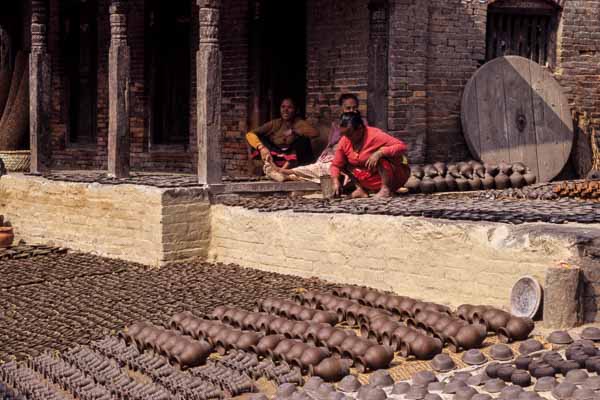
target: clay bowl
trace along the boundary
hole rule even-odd
[[[483,364],[487,362],[487,358],[480,350],[476,349],[472,349],[465,352],[462,357],[462,361],[469,365],[479,365]]]
[[[533,359],[529,356],[520,356],[516,358],[514,362],[517,369],[526,370],[528,370],[531,363]]]
[[[560,365],[560,370],[563,375],[568,375],[570,371],[579,370],[580,368],[580,363],[576,361],[572,360],[566,360],[568,361],[563,361]]]
[[[594,391],[590,389],[584,388],[579,388],[574,391],[574,392],[572,396],[573,399],[578,400],[594,400],[599,398],[598,394]]]
[[[518,398],[520,394],[521,394],[525,391],[520,386],[510,385],[511,386],[507,386],[499,393],[501,393],[499,398],[502,399],[510,400]]]
[[[427,385],[432,382],[437,382],[438,379],[434,373],[430,371],[421,371],[414,374],[413,373],[412,380],[414,384],[424,385]]]
[[[442,353],[435,356],[430,363],[431,367],[438,372],[447,372],[452,370],[456,368],[456,364],[455,363],[450,356],[444,353]]]
[[[519,346],[519,352],[523,355],[527,355],[544,349],[544,347],[542,343],[534,339],[530,339],[523,341]]]
[[[517,385],[522,387],[526,387],[530,386],[532,382],[531,380],[531,376],[527,371],[519,370],[515,370],[511,376],[511,382],[515,385]]]
[[[600,390],[600,376],[593,376],[588,378],[584,383],[583,381],[582,387],[585,388],[593,390]]]
[[[442,392],[444,389],[446,384],[442,382],[434,381],[436,382],[431,382],[427,385],[427,389],[429,392],[436,391]]]
[[[556,374],[556,369],[553,367],[547,364],[543,365],[541,365],[537,367],[531,371],[532,376],[533,376],[538,379],[544,377],[554,377]]]
[[[583,384],[587,379],[589,377],[587,371],[582,369],[574,369],[576,370],[571,370],[566,374],[566,378],[565,381],[577,385]]]
[[[447,384],[446,385],[443,391],[443,393],[448,394],[454,394],[461,388],[467,387],[468,385],[464,382],[466,381],[458,380],[453,380]]]
[[[488,374],[482,373],[480,374],[474,375],[468,378],[466,382],[468,385],[473,386],[480,386],[484,385],[487,381],[491,379],[491,378],[486,375]]]
[[[492,379],[497,378],[497,370],[500,365],[502,365],[497,362],[493,362],[486,366],[485,370],[485,374]]]
[[[548,337],[547,339],[549,343],[561,345],[573,343],[573,339],[569,334],[568,332],[564,331],[553,331]]]
[[[343,392],[348,393],[357,392],[360,388],[362,385],[358,380],[356,376],[352,375],[349,375],[345,377],[337,384],[338,389],[342,391]]]
[[[405,394],[409,391],[411,386],[409,383],[405,382],[399,382],[394,385],[392,390],[392,394],[397,395],[401,395]]]
[[[490,380],[484,384],[484,389],[486,392],[493,393],[499,393],[503,389],[506,387],[506,383],[502,380],[497,378]]]
[[[537,379],[534,387],[534,391],[539,392],[549,392],[553,390],[556,385],[558,385],[556,378],[546,376],[548,377],[542,377]]]
[[[564,382],[555,386],[552,392],[553,397],[558,400],[563,400],[571,398],[577,388],[577,386],[571,383]]]
[[[378,370],[371,375],[369,379],[369,384],[373,385],[373,386],[382,388],[394,386],[394,381],[387,370]]]
[[[460,388],[457,390],[453,398],[455,400],[469,400],[475,395],[478,393],[475,389],[469,386],[465,386],[467,387]]]
[[[461,381],[465,382],[473,375],[469,372],[467,371],[463,371],[461,372],[456,372],[453,377],[452,380]]]
[[[495,344],[497,345],[493,345],[490,349],[490,353],[491,357],[495,360],[504,361],[510,360],[512,359],[514,355],[512,349],[508,346],[504,344]]]
[[[412,400],[422,400],[428,393],[427,388],[421,385],[412,385],[410,389],[405,395],[405,399]]]
[[[502,380],[506,382],[510,382],[512,374],[516,371],[516,368],[509,364],[504,364],[500,366],[499,366],[497,370],[497,377]]]
[[[594,327],[588,327],[584,329],[583,329],[580,336],[583,339],[594,341],[600,341],[600,328]]]

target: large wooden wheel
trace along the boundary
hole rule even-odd
[[[506,56],[492,60],[480,68],[467,83],[463,96],[461,119],[466,141],[474,157],[488,163],[509,162],[522,162],[536,174],[539,182],[546,182],[556,177],[567,163],[573,144],[573,122],[567,99],[560,85],[549,72],[538,64],[528,59],[516,56]]]

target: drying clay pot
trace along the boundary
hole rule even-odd
[[[554,331],[547,338],[548,342],[555,344],[568,344],[573,343],[573,340],[569,333],[565,331]]]
[[[338,381],[349,373],[349,369],[351,361],[338,358],[329,357],[325,359],[315,366],[311,366],[309,369],[311,375],[315,375],[320,377],[324,380],[328,382],[334,382]]]
[[[394,386],[394,381],[387,370],[379,370],[374,372],[371,376],[369,380],[369,384],[373,385],[373,386],[382,388]]]
[[[583,329],[580,336],[584,339],[595,341],[600,341],[600,328],[594,327],[588,327],[584,329]]]
[[[556,372],[555,368],[549,365],[543,365],[537,367],[531,371],[532,376],[536,378],[547,377],[553,377],[557,373]]]
[[[442,382],[440,382],[434,381],[436,382],[431,382],[428,384],[427,385],[427,389],[429,392],[436,391],[440,391],[440,392],[444,390],[446,384]]]
[[[412,193],[417,193],[420,191],[420,187],[421,181],[420,179],[414,176],[411,176],[407,181],[404,186],[405,187]]]
[[[471,187],[468,180],[464,178],[460,177],[462,178],[456,178],[456,180],[455,180],[459,191],[470,191]]]
[[[515,172],[513,172],[510,176],[509,178],[511,186],[511,187],[516,188],[521,188],[526,185],[526,182],[524,177],[521,173]]]
[[[411,172],[412,176],[414,176],[420,179],[424,176],[424,172],[422,167],[417,165],[418,166],[411,166]]]
[[[461,388],[467,387],[467,385],[464,381],[460,380],[454,380],[446,384],[446,385],[443,391],[443,393],[448,394],[454,394]]]
[[[584,388],[579,388],[574,391],[574,392],[572,396],[574,400],[594,400],[599,398],[598,394],[594,391],[590,389]]]
[[[465,352],[462,357],[462,361],[469,365],[479,365],[483,364],[487,362],[487,358],[485,356],[480,350],[476,349],[472,349]]]
[[[492,379],[485,383],[484,388],[484,390],[490,393],[498,393],[503,389],[507,386],[506,385],[504,381],[500,379],[496,378]]]
[[[473,400],[492,400],[492,397],[488,394],[483,393],[479,393],[475,395],[470,399]]]
[[[453,176],[449,174],[445,176],[445,179],[448,192],[449,191],[456,191],[458,190],[458,186],[456,182],[456,178]]]
[[[494,177],[496,189],[503,190],[509,187],[510,185],[510,180],[508,176],[503,173],[500,173]]]
[[[436,176],[433,180],[435,187],[437,192],[446,192],[448,191],[448,187],[446,183],[446,178],[445,178],[441,176]]]
[[[587,378],[585,382],[583,382],[582,386],[589,389],[594,390],[600,390],[600,376],[593,376],[588,378]]]
[[[497,362],[492,362],[485,368],[485,372],[488,377],[493,378],[497,378],[497,369],[499,368],[500,364]]]
[[[402,395],[408,393],[411,387],[409,383],[405,382],[399,382],[394,385],[392,390],[392,394],[397,395]]]
[[[468,387],[459,388],[456,392],[453,398],[455,400],[469,400],[475,395],[479,392],[470,386],[466,386]]]
[[[359,357],[361,364],[365,367],[370,370],[384,369],[388,367],[392,360],[394,356],[392,349],[386,346],[378,345],[373,345],[367,350],[363,356]]]
[[[570,370],[566,375],[566,381],[577,385],[583,384],[587,379],[588,378],[588,374],[586,370],[580,369],[576,369],[574,370]]]
[[[466,371],[461,371],[463,372],[459,372],[455,373],[452,379],[458,381],[462,381],[466,382],[472,375],[470,372]]]
[[[439,339],[430,337],[425,335],[419,335],[414,341],[401,344],[401,352],[405,356],[412,355],[421,360],[426,360],[431,359],[435,355],[441,353],[443,345]]]
[[[364,399],[367,400],[383,400],[387,399],[387,395],[383,389],[379,388],[372,388],[366,393],[368,393]]]
[[[278,387],[276,393],[276,397],[279,398],[286,398],[290,397],[293,393],[295,393],[297,388],[296,385],[289,383],[284,383]]]
[[[436,376],[433,372],[429,371],[421,371],[416,373],[412,376],[412,380],[414,384],[426,385],[430,383],[435,382],[438,380]]]
[[[562,374],[566,376],[570,371],[578,370],[580,368],[580,364],[576,361],[572,360],[567,360],[569,361],[563,361],[560,365],[560,370]]]
[[[429,177],[425,177],[421,180],[420,187],[420,191],[423,193],[427,194],[434,193],[436,189],[435,182]]]
[[[514,355],[512,349],[508,346],[504,344],[495,344],[497,345],[493,345],[490,349],[490,353],[491,357],[495,360],[504,361],[510,360],[512,359]]]
[[[555,399],[559,400],[563,400],[571,398],[577,387],[573,383],[563,382],[554,387],[553,391],[552,389],[552,394]]]
[[[442,372],[447,372],[456,368],[456,364],[449,355],[443,353],[435,356],[430,364],[435,371]]]
[[[506,387],[500,392],[501,394],[499,398],[502,398],[508,400],[517,398],[520,394],[524,392],[523,388],[519,386],[511,385]]]
[[[7,248],[11,246],[14,240],[14,235],[13,228],[11,227],[1,227],[0,225],[0,248]]]
[[[349,376],[344,377],[338,384],[337,386],[339,390],[346,393],[357,392],[360,388],[362,385],[359,381],[356,376],[352,375],[347,375]]]
[[[405,399],[412,400],[423,400],[428,393],[426,387],[419,385],[412,385],[410,389],[405,395]]]
[[[537,392],[549,392],[553,390],[556,385],[558,385],[558,384],[557,380],[553,377],[542,377],[538,379],[537,380],[534,389]]]
[[[441,396],[437,394],[429,393],[422,399],[425,400],[443,400],[443,398]]]
[[[445,176],[447,171],[447,167],[445,163],[443,162],[437,162],[433,164],[433,167],[437,172],[440,176]]]
[[[480,386],[484,384],[489,380],[492,379],[486,375],[488,374],[483,373],[482,374],[478,374],[470,377],[467,379],[466,383],[471,386]]]
[[[531,376],[527,371],[521,370],[516,370],[512,373],[511,378],[511,382],[516,385],[523,387],[527,387],[531,385]]]
[[[526,183],[527,185],[531,185],[535,184],[537,180],[537,176],[534,174],[528,169],[527,169],[526,173],[523,175]]]
[[[516,317],[512,317],[508,322],[506,326],[498,330],[498,334],[500,339],[505,342],[524,340],[526,339],[534,328],[534,324],[532,320],[528,318]]]
[[[490,190],[495,188],[495,180],[493,176],[486,173],[482,179],[482,188],[485,190]]]
[[[508,312],[493,308],[488,310],[487,310],[482,314],[482,318],[484,321],[489,331],[497,332],[500,327],[505,327],[509,320],[510,320],[511,316]]]
[[[517,369],[528,370],[531,363],[533,359],[529,356],[520,356],[515,359],[515,366]]]
[[[542,343],[534,339],[530,339],[525,341],[519,345],[519,352],[523,355],[527,355],[534,352],[544,349],[544,347]]]

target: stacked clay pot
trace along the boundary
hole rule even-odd
[[[527,185],[533,185],[536,181],[536,175],[523,164],[518,162],[513,164],[501,163],[499,165],[491,164],[482,165],[480,162],[471,160],[467,162],[451,163],[447,164],[442,162],[420,166],[411,166],[411,175],[404,186],[412,193],[423,193],[463,191],[515,188],[520,188]]]
[[[534,324],[532,320],[528,318],[518,317],[514,316],[507,312],[490,306],[463,304],[456,309],[456,314],[459,318],[472,323],[476,322],[485,324],[488,330],[497,333],[502,342],[518,341],[527,339],[534,328]]]
[[[292,301],[273,298],[269,298],[262,301],[258,305],[258,311],[262,311],[279,315],[289,319],[298,320],[319,322],[334,325],[339,322],[337,314],[321,310],[317,310],[302,306]]]
[[[119,334],[127,342],[134,342],[140,351],[149,348],[158,353],[166,357],[171,363],[179,365],[181,369],[193,367],[204,364],[206,360],[212,351],[212,347],[208,342],[201,340],[196,340],[188,336],[181,335],[179,332],[165,329],[150,324],[142,323],[130,325],[125,331]]]
[[[296,321],[274,316],[266,323],[258,328],[269,335],[270,346],[276,346],[280,344],[275,337],[291,339],[299,339],[310,344],[324,347],[340,356],[352,359],[356,368],[363,370],[374,370],[388,367],[393,358],[393,350],[364,338],[359,337],[352,331],[334,327],[326,323],[307,321]],[[265,313],[251,313],[231,307],[218,307],[211,315],[216,318],[226,319],[228,315],[233,315],[241,311],[247,314],[243,321],[252,316],[261,316]],[[266,343],[258,342],[255,348],[258,354],[269,354],[268,350],[264,350]],[[243,322],[241,328],[245,328]]]

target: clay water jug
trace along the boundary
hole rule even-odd
[[[459,169],[457,165],[455,164],[449,164],[447,167],[447,175],[450,175],[454,177],[455,178],[457,178],[461,177]]]
[[[523,163],[519,162],[517,162],[512,164],[512,169],[513,173],[516,172],[523,175],[524,174],[525,174],[527,168],[526,167]]]
[[[482,180],[482,186],[484,190],[490,190],[495,188],[495,180],[493,176],[487,173],[486,173]]]
[[[499,172],[495,177],[495,183],[496,189],[503,190],[509,187],[510,185],[510,181],[509,177],[505,174],[501,172]]]
[[[446,183],[446,178],[443,177],[438,175],[434,178],[433,179],[436,190],[436,192],[446,192],[448,191],[448,187]]]
[[[314,376],[318,376],[327,382],[336,382],[340,380],[345,376],[349,374],[349,369],[352,363],[352,361],[339,358],[329,357],[322,360],[318,365],[309,367],[309,374]]]
[[[420,191],[420,185],[421,181],[420,179],[415,177],[416,176],[411,176],[407,181],[404,186],[405,187],[412,193],[416,193]]]
[[[472,178],[473,174],[473,168],[470,164],[466,163],[463,163],[459,170],[462,176],[468,179]]]
[[[435,192],[436,188],[435,183],[430,177],[424,177],[421,181],[420,186],[420,190],[422,193],[429,194]]]
[[[437,171],[438,175],[443,177],[446,175],[447,171],[447,167],[445,163],[443,162],[437,162],[433,164],[434,169]]]
[[[473,175],[473,178],[469,180],[470,189],[474,191],[480,190],[482,186],[482,182],[480,178],[476,175]]]
[[[464,178],[457,178],[456,181],[457,186],[459,191],[470,191],[471,187],[468,180]]]
[[[485,163],[484,166],[486,173],[494,177],[499,173],[499,168],[497,164],[491,164]]]
[[[524,179],[525,179],[527,185],[531,185],[535,184],[537,179],[536,175],[531,172],[531,170],[527,169],[524,175]]]
[[[510,176],[511,187],[516,188],[521,188],[525,186],[526,182],[523,175],[521,173],[517,172],[513,172]]]
[[[411,175],[417,178],[418,179],[422,179],[424,175],[424,172],[422,166],[421,166],[415,165],[417,166],[411,166]]]
[[[456,183],[455,177],[450,174],[447,174],[445,178],[446,182],[447,189],[449,192],[458,190],[458,186]]]

